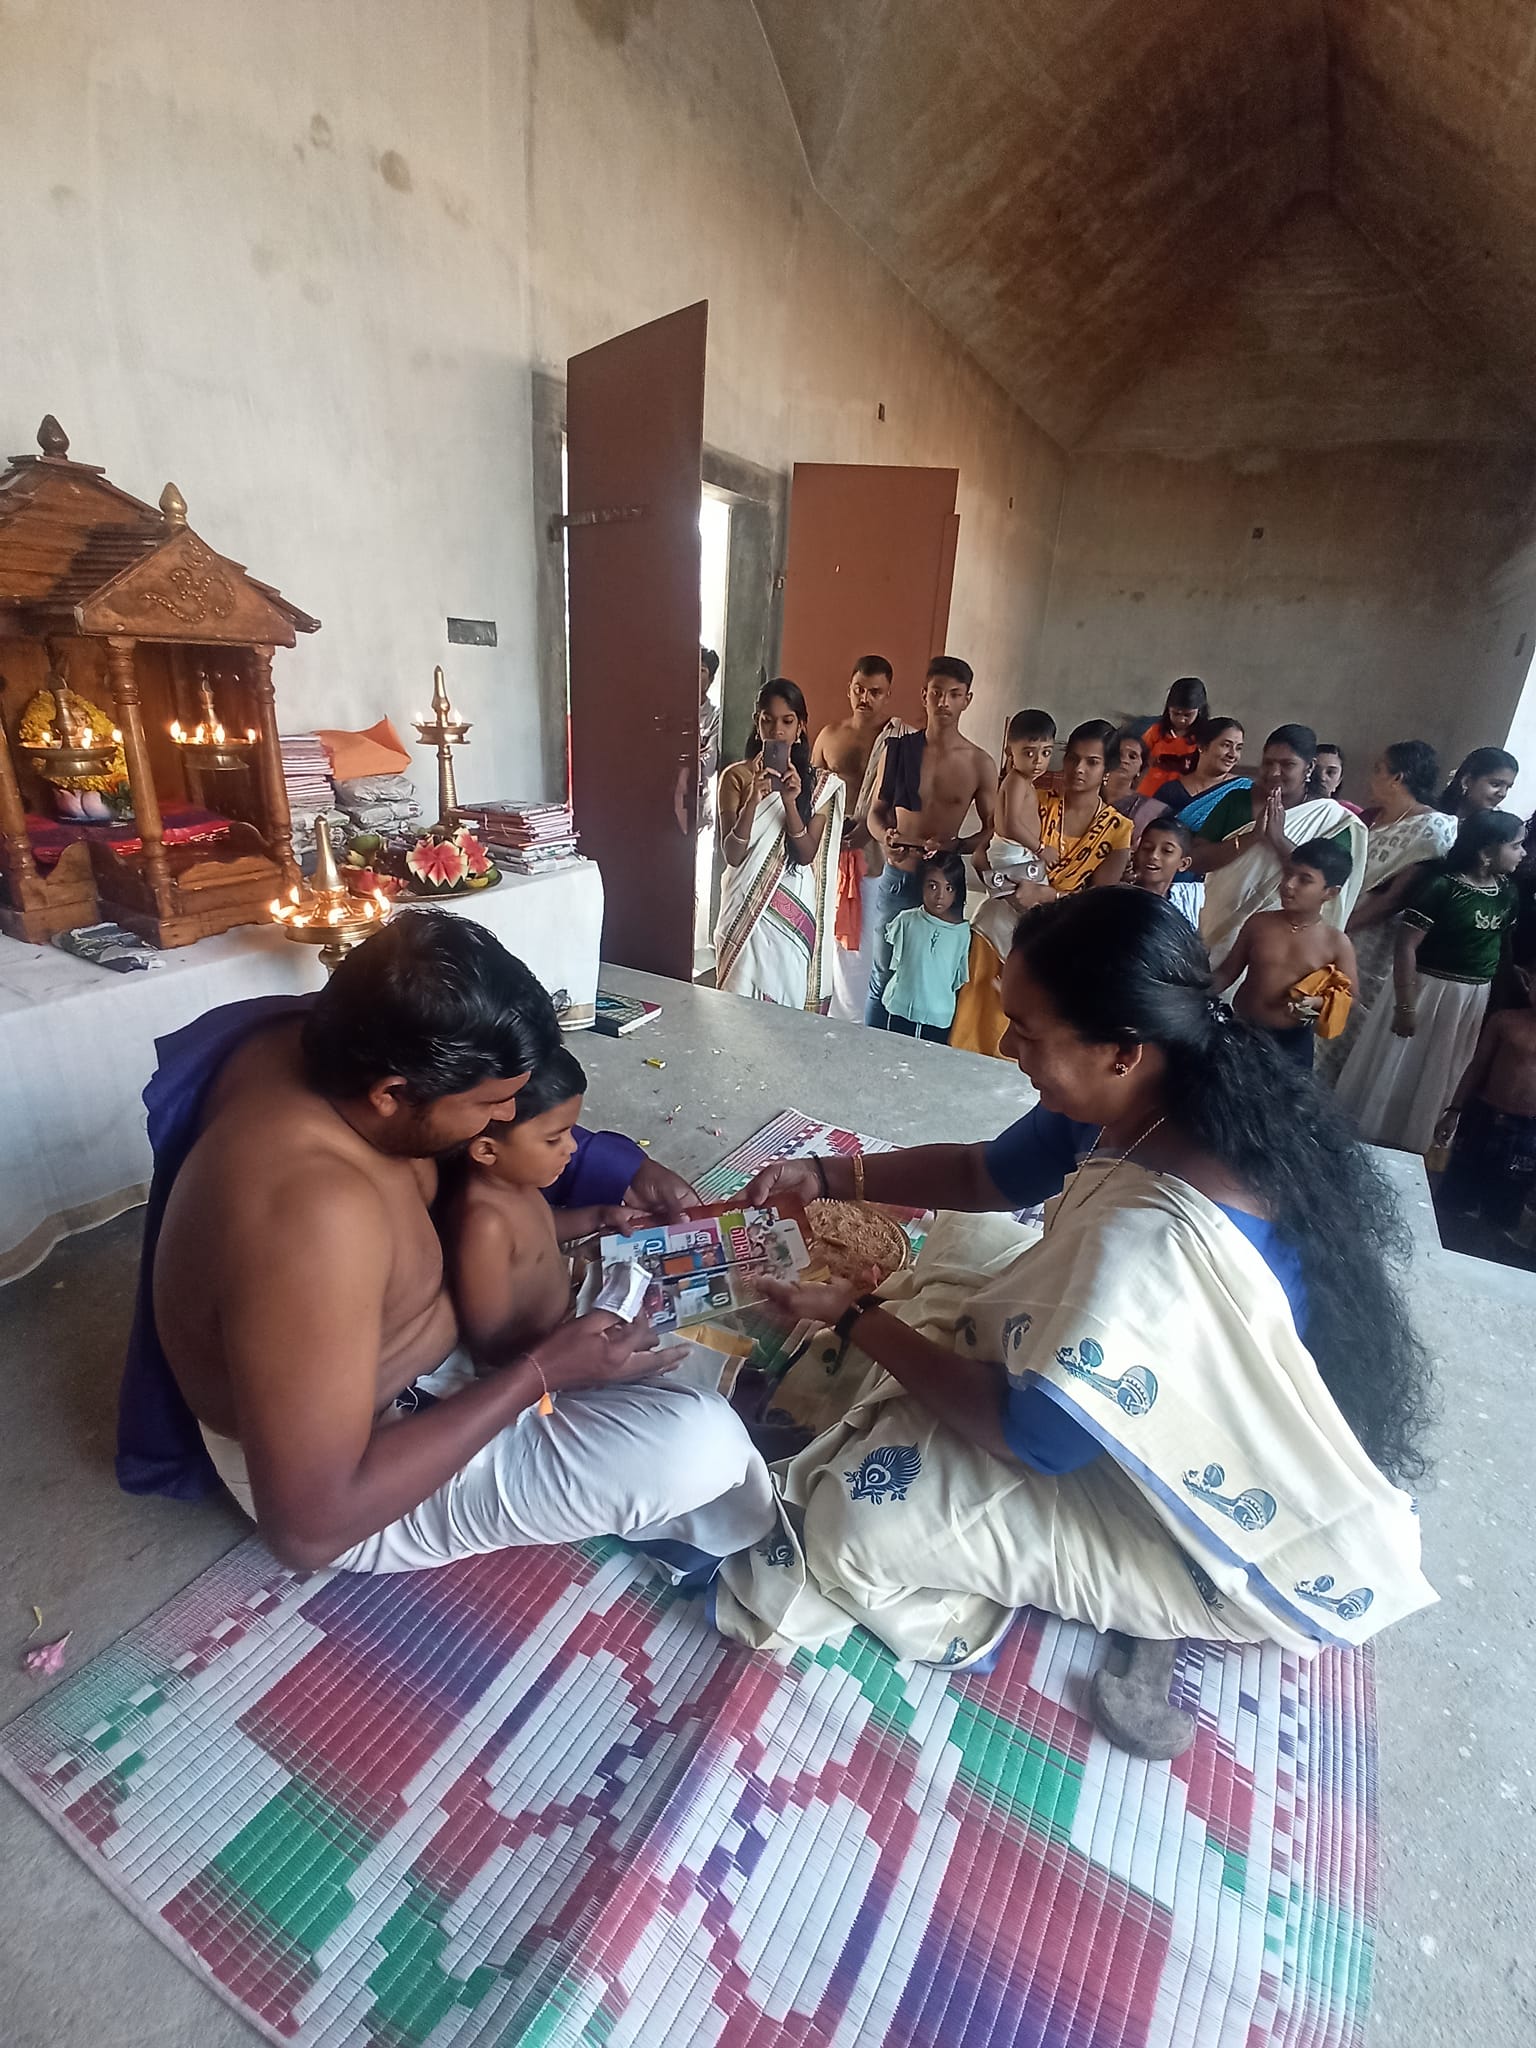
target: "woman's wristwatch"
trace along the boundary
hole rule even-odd
[[[877,1294],[870,1292],[861,1296],[846,1309],[833,1326],[834,1333],[845,1348],[851,1340],[853,1329],[863,1316],[884,1305]]]

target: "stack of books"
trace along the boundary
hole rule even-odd
[[[280,752],[290,811],[296,827],[306,834],[312,830],[315,817],[334,808],[334,787],[330,770],[330,759],[318,735],[312,732],[280,736]]]
[[[458,818],[474,827],[499,868],[515,874],[537,875],[568,866],[579,858],[579,846],[569,805],[534,801],[505,800],[459,807]]]

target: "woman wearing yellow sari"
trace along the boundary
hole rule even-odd
[[[1013,894],[992,899],[973,921],[968,980],[958,995],[950,1046],[1000,1058],[1007,1024],[998,984],[1019,911],[1032,904],[1125,880],[1135,826],[1132,819],[1109,802],[1103,794],[1109,747],[1116,730],[1108,721],[1096,720],[1079,725],[1068,737],[1058,790],[1038,791],[1042,859],[1049,879],[1046,885],[1025,881]]]

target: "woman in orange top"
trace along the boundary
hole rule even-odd
[[[1194,736],[1195,723],[1207,707],[1207,692],[1203,681],[1193,676],[1177,679],[1169,689],[1162,716],[1147,728],[1143,736],[1147,765],[1139,786],[1141,796],[1155,795],[1164,783],[1194,770],[1199,755]]]

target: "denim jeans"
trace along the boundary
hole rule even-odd
[[[873,957],[865,1022],[874,1028],[887,1029],[890,1023],[883,1002],[884,991],[891,972],[892,945],[889,936],[890,923],[899,912],[922,905],[922,881],[918,873],[887,866],[881,877],[877,901]]]

